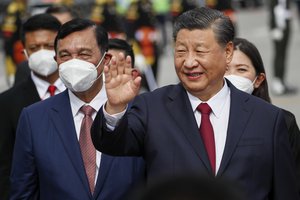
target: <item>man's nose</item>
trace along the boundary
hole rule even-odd
[[[189,53],[186,58],[184,63],[185,67],[191,67],[189,68],[197,66],[198,64],[197,60],[196,60],[194,55],[190,53]]]

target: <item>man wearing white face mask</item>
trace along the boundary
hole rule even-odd
[[[10,199],[31,199],[37,190],[40,199],[47,200],[59,199],[86,200],[126,200],[128,193],[132,187],[144,178],[144,164],[142,158],[134,157],[114,157],[102,154],[95,149],[92,143],[89,128],[97,112],[107,98],[102,76],[104,66],[110,62],[110,56],[106,52],[108,48],[108,36],[106,31],[89,20],[85,19],[74,19],[62,25],[55,40],[55,58],[58,64],[60,78],[66,86],[67,90],[53,97],[24,109],[20,117],[17,131],[11,177],[12,186]]]
[[[65,87],[59,79],[57,64],[53,57],[55,56],[54,47],[54,41],[57,33],[61,25],[59,21],[54,17],[48,14],[42,14],[40,15],[32,16],[23,24],[22,31],[22,40],[31,70],[31,74],[26,79],[0,95],[0,103],[1,107],[0,118],[0,169],[0,199],[4,200],[8,199],[9,185],[9,176],[11,168],[13,149],[18,120],[21,112],[23,108],[41,100],[50,97],[53,92],[56,94],[66,89]],[[56,91],[47,91],[50,85],[56,86]]]
[[[75,18],[76,18],[80,17],[78,13],[72,8],[67,6],[61,5],[53,5],[49,7],[48,7],[45,13],[49,14],[57,18],[60,22],[62,24]],[[20,82],[25,79],[27,79],[27,77],[30,73],[30,69],[28,65],[28,61],[25,61],[17,65],[17,69],[15,75],[14,85],[18,84]]]

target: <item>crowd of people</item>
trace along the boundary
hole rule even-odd
[[[142,71],[146,71],[150,67],[155,80],[157,76],[157,67],[160,56],[169,41],[165,24],[169,23],[181,13],[189,9],[204,5],[204,1],[173,0],[169,1],[135,0],[124,1],[110,0],[94,1],[87,4],[88,6],[82,8],[73,3],[64,4],[64,8],[50,5],[48,4],[28,5],[28,1],[24,0],[13,0],[7,7],[7,11],[3,21],[2,29],[5,51],[5,58],[6,70],[8,78],[8,85],[13,85],[16,78],[15,74],[19,64],[23,62],[26,58],[22,52],[22,44],[19,36],[21,24],[31,15],[43,12],[67,13],[73,17],[82,17],[87,18],[99,25],[103,26],[108,32],[110,37],[116,37],[126,39],[133,45],[134,51],[139,58],[142,57],[137,63]],[[143,82],[144,86],[147,91],[152,89],[151,83]],[[70,16],[66,16],[63,20],[67,20]]]
[[[11,48],[9,58],[15,68],[13,86],[0,94],[0,103],[3,108],[0,114],[0,199],[81,199],[113,200],[184,199],[276,200],[300,200],[300,132],[293,112],[272,105],[263,61],[256,46],[246,39],[236,37],[236,27],[234,13],[230,6],[213,1],[173,1],[169,5],[150,0],[133,1],[124,9],[115,1],[95,1],[88,18],[68,6],[55,5],[45,8],[43,12],[25,17],[18,30],[20,37],[9,41],[5,46]],[[174,46],[174,66],[179,82],[159,88],[154,81],[157,75],[157,60],[167,44],[168,37],[163,27],[167,20],[171,20]],[[285,84],[283,94],[295,92]],[[161,32],[161,40],[154,40],[158,28]],[[17,51],[22,57],[19,62],[13,61]],[[149,79],[149,67],[154,79]],[[15,49],[13,43],[18,43],[19,47]],[[151,40],[145,42],[145,36]]]

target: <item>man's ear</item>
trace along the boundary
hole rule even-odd
[[[107,52],[105,55],[105,65],[109,64],[110,61],[112,57],[112,54],[111,54]]]
[[[234,45],[232,41],[231,41],[227,43],[225,48],[226,58],[227,65],[232,61],[234,49]]]

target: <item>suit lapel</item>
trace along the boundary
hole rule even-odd
[[[247,104],[247,102],[249,100],[249,96],[243,94],[235,88],[232,87],[232,84],[228,83],[229,86],[231,91],[231,97],[230,110],[228,126],[226,143],[219,170],[217,175],[220,176],[226,169],[227,165],[228,165],[233,154],[242,135],[248,120],[252,112],[251,113],[251,108],[249,108],[249,104]]]
[[[31,105],[33,103],[37,102],[41,100],[35,85],[32,79],[30,78],[32,77],[29,77],[23,86],[23,89],[22,89],[25,101],[25,105]]]
[[[106,154],[101,154],[101,158],[100,167],[98,173],[97,181],[96,183],[94,195],[94,199],[97,199],[104,186],[105,181],[109,173],[109,171],[111,167],[112,162],[114,158],[112,156],[104,155]]]
[[[50,113],[51,119],[57,131],[67,153],[73,165],[85,188],[87,192],[91,195],[87,178],[85,171],[84,165],[82,160],[80,148],[76,133],[73,117],[69,100],[68,89],[63,92],[53,97],[54,103]]]
[[[209,172],[211,172],[211,169],[208,157],[203,143],[201,138],[199,134],[197,123],[189,100],[185,90],[180,83],[174,89],[169,95],[170,102],[165,103],[174,120],[176,125],[180,128],[180,131],[188,141],[200,159],[206,167]]]

